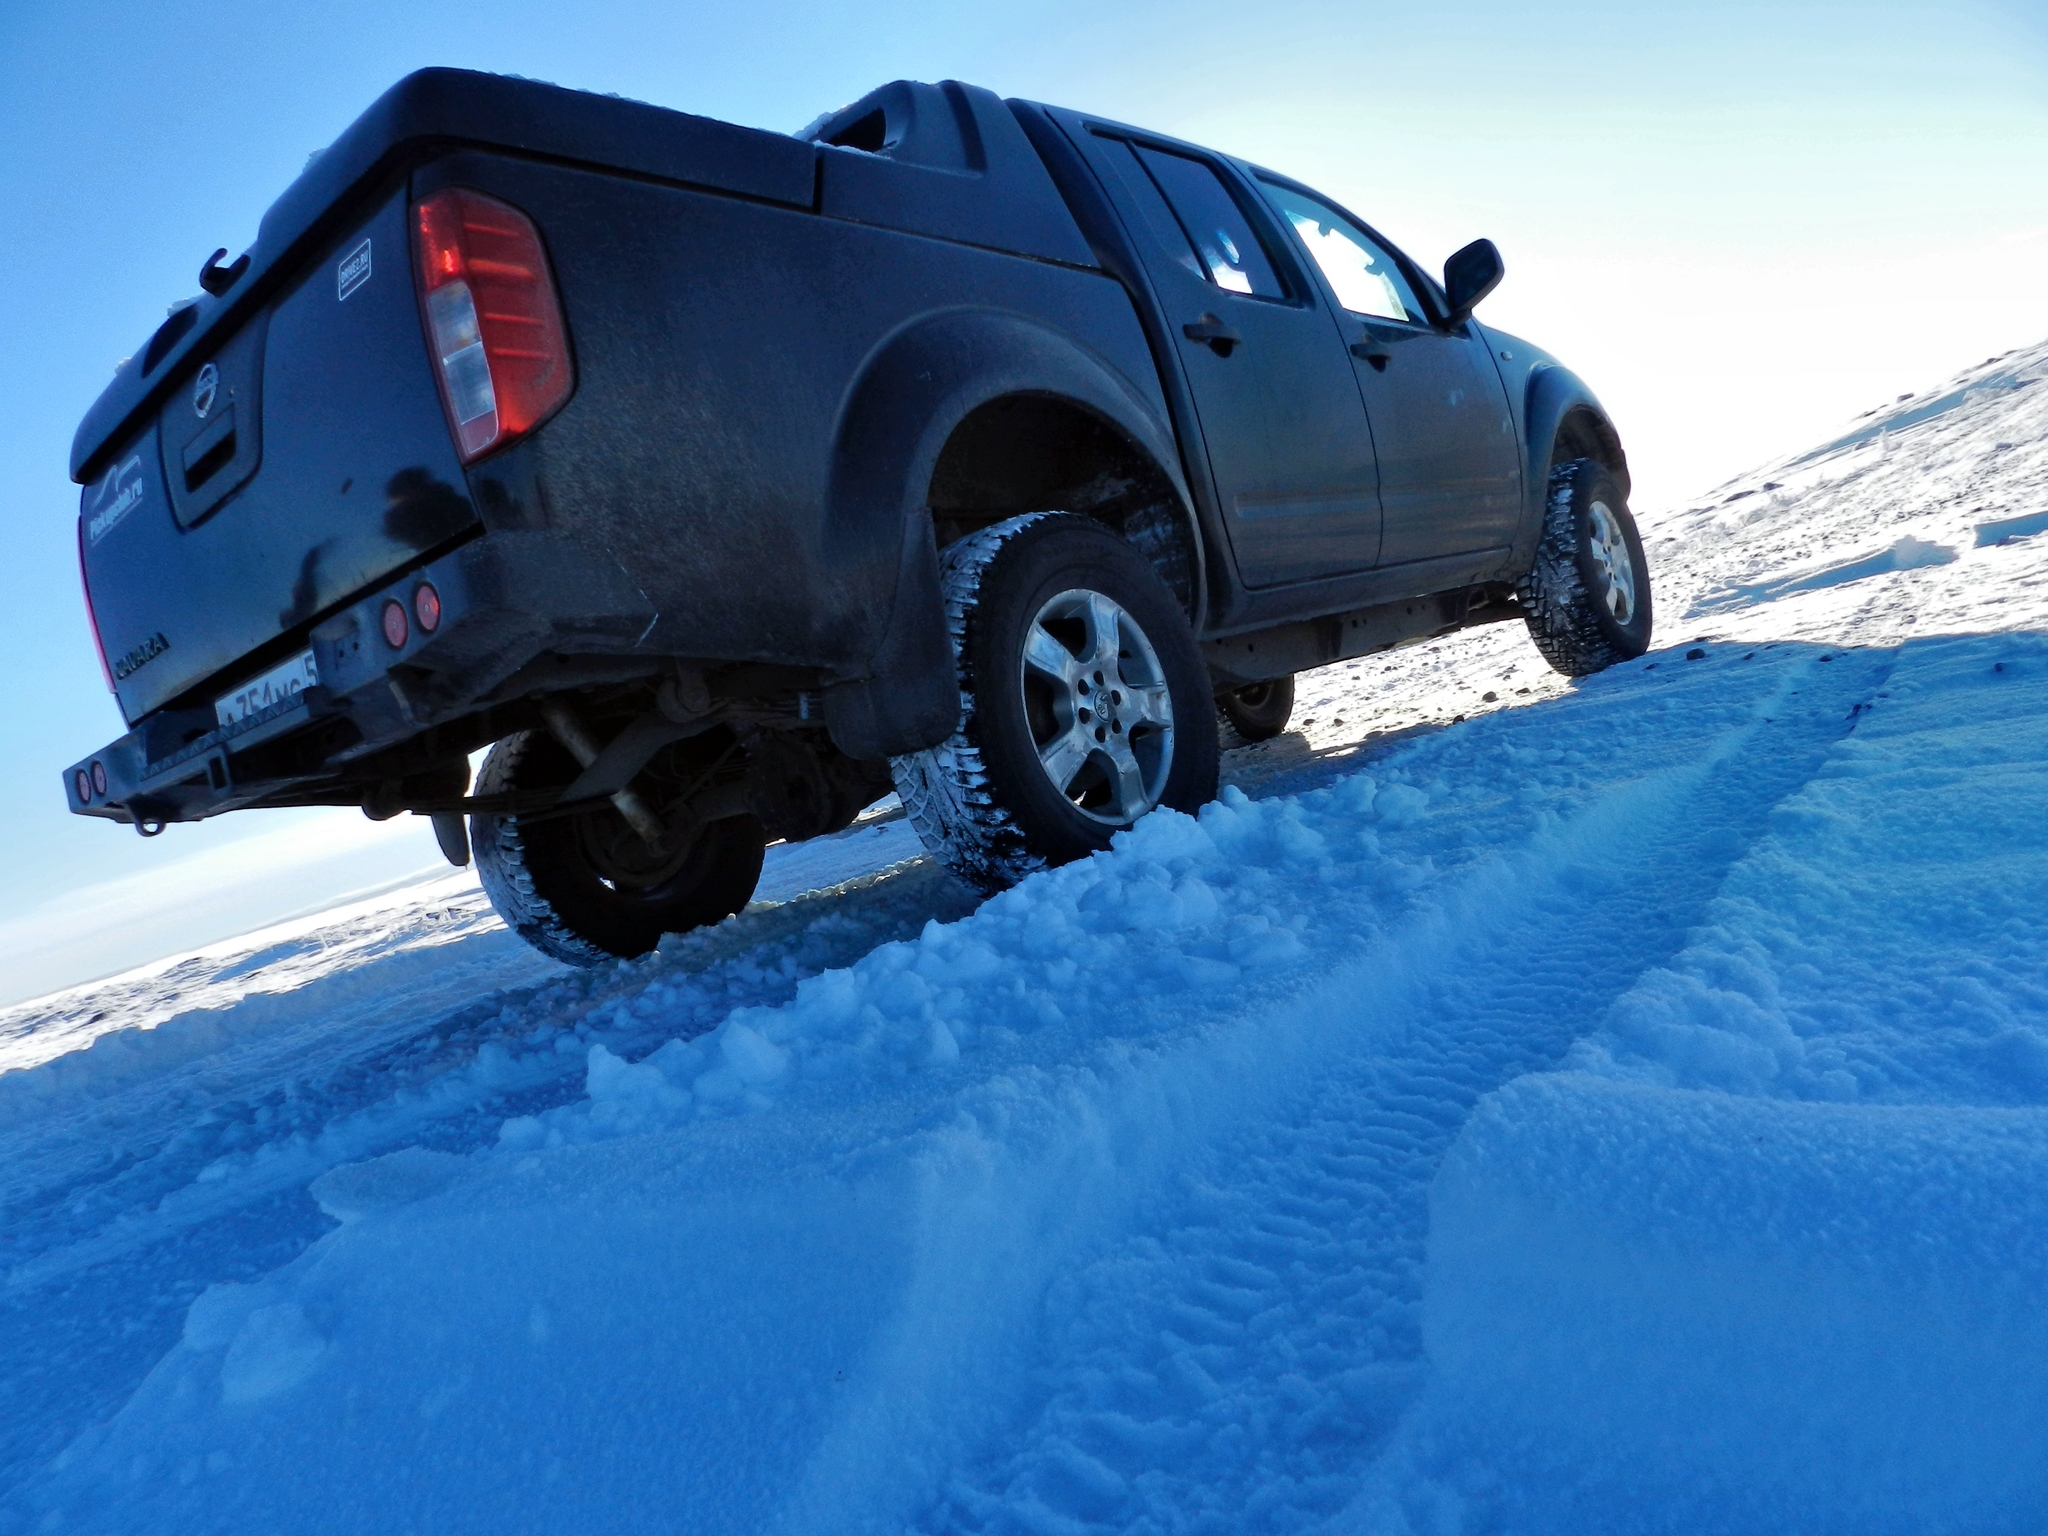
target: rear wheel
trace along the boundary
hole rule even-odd
[[[1533,641],[1553,667],[1566,675],[1583,676],[1646,652],[1653,627],[1649,573],[1640,538],[1619,486],[1608,471],[1594,460],[1582,458],[1555,466],[1550,473],[1544,528],[1534,567],[1517,588]]]
[[[609,803],[570,814],[474,815],[469,826],[479,877],[497,912],[522,938],[553,957],[579,966],[652,951],[662,935],[718,922],[744,908],[759,880],[766,840],[760,822],[751,816],[694,824],[680,807],[688,764],[666,764],[659,758],[636,784],[667,826],[661,847],[651,847]],[[492,748],[477,781],[477,796],[561,788],[575,779],[579,765],[550,734],[536,730],[509,737]],[[675,794],[660,793],[670,778]]]
[[[1241,742],[1249,744],[1272,739],[1285,730],[1295,702],[1294,678],[1290,676],[1217,691],[1216,704],[1223,719]]]
[[[962,716],[954,735],[933,749],[891,760],[902,803],[926,847],[964,881],[983,891],[999,890],[1032,872],[1107,847],[1113,835],[1159,805],[1192,812],[1214,796],[1217,774],[1216,714],[1203,661],[1185,617],[1167,587],[1141,555],[1107,528],[1069,513],[1034,513],[983,529],[947,547],[942,557],[945,603],[961,684]]]

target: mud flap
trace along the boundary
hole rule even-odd
[[[958,725],[960,709],[958,681],[945,629],[937,550],[929,517],[918,517],[907,523],[889,622],[864,678],[833,684],[824,690],[825,721],[834,744],[850,757],[872,761],[929,748],[948,738]]]

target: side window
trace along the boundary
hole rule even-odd
[[[1261,180],[1261,188],[1316,262],[1340,303],[1348,311],[1362,316],[1400,321],[1422,322],[1425,313],[1406,277],[1388,252],[1355,224],[1319,200],[1297,190]]]
[[[1247,218],[1213,168],[1199,160],[1134,144],[1132,150],[1165,199],[1198,258],[1198,271],[1211,282],[1228,291],[1268,298],[1284,298],[1287,294]]]
[[[1125,140],[1104,138],[1102,147],[1116,165],[1131,201],[1141,214],[1159,248],[1171,260],[1185,267],[1190,274],[1206,279],[1208,275],[1177,219],[1140,161],[1133,146]]]

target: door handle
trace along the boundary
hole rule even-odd
[[[1356,357],[1369,363],[1376,371],[1384,372],[1391,357],[1391,353],[1385,344],[1368,333],[1364,338],[1351,344],[1350,351]]]
[[[1212,313],[1205,312],[1195,321],[1182,325],[1183,333],[1190,340],[1207,344],[1218,356],[1227,358],[1242,341],[1241,334]]]

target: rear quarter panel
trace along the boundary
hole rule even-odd
[[[834,501],[834,451],[863,377],[894,336],[932,316],[972,309],[1025,317],[1087,349],[1164,419],[1156,376],[1127,293],[1101,273],[726,196],[493,157],[457,156],[435,164],[417,185],[469,184],[526,210],[541,228],[560,286],[579,377],[575,396],[533,440],[528,456],[537,520],[593,558],[627,573],[656,613],[637,649],[706,659],[775,661],[855,676],[880,642],[896,589],[906,534],[903,498],[844,507]],[[1031,382],[997,363],[969,370],[944,401],[905,396],[901,409],[918,417],[909,436],[923,442],[933,421],[964,414],[1002,377],[1013,387]],[[905,493],[922,497],[916,462],[904,464]]]

